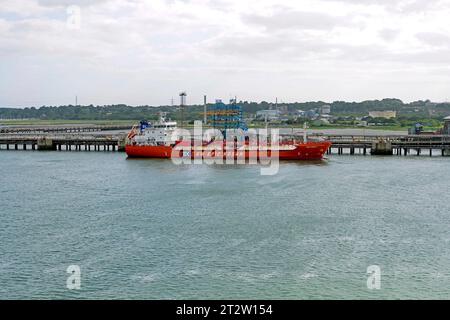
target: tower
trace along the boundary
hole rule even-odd
[[[184,108],[186,104],[186,96],[187,96],[186,92],[182,92],[178,95],[180,96],[180,100],[181,118],[181,123],[180,127],[183,128],[184,124]]]
[[[225,138],[227,129],[241,129],[245,131],[247,130],[247,126],[243,120],[243,116],[242,107],[232,100],[231,100],[229,105],[225,104],[220,100],[216,100],[216,104],[211,107],[207,114],[209,117],[209,123],[215,128],[221,130]]]

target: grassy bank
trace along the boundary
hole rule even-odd
[[[371,126],[363,127],[359,126],[343,125],[327,125],[317,126],[309,125],[307,129],[322,130],[327,130],[332,129],[330,130],[343,129],[351,129],[370,130],[374,130],[395,131],[407,131],[408,128],[400,126]],[[296,129],[303,129],[303,125],[291,125],[288,126],[284,125],[285,126],[274,124],[269,127]],[[255,126],[248,126],[251,128],[264,128],[264,125],[257,125]]]
[[[29,119],[25,120],[0,120],[0,125],[14,125],[18,126],[23,125],[23,126],[30,125],[44,126],[49,125],[126,125],[131,127],[133,125],[139,123],[139,120],[50,120]],[[328,130],[349,129],[372,130],[395,131],[407,131],[409,128],[400,125],[380,126],[371,126],[365,127],[346,125],[331,125],[313,126],[311,125],[307,128],[317,130]],[[268,127],[273,128],[302,129],[304,125],[284,125],[273,123]],[[249,128],[263,128],[266,126],[262,123],[254,123],[249,125]],[[438,127],[425,127],[424,131],[435,131],[439,129]],[[193,125],[185,123],[185,128],[193,128]],[[204,126],[204,128],[208,128],[210,126]]]

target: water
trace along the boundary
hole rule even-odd
[[[309,163],[284,162],[276,176],[260,176],[259,167],[237,166],[174,166],[169,160],[127,160],[122,153],[0,151],[0,299],[45,298],[71,299],[75,298],[176,299],[343,299],[450,298],[450,197],[448,191],[450,178],[449,159],[440,157],[396,157],[332,156],[329,161]],[[79,265],[81,269],[81,290],[66,289],[67,269],[68,265]],[[370,264],[381,267],[381,290],[368,290],[366,269]]]

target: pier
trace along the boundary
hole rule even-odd
[[[125,130],[129,131],[132,125],[85,125],[59,126],[55,125],[49,126],[16,126],[0,127],[0,134],[10,133],[13,134],[17,133],[28,134],[53,133],[80,133],[93,132],[110,131]]]
[[[126,134],[121,134],[112,135],[100,134],[93,135],[77,134],[42,135],[28,135],[18,134],[8,135],[0,134],[0,150],[29,150],[52,151],[125,151],[125,146]]]
[[[326,154],[348,154],[352,155],[357,154],[368,155],[366,154],[379,155],[420,155],[425,154],[432,156],[437,153],[443,156],[450,156],[450,135],[415,135],[393,136],[374,136],[352,135],[320,135],[316,136],[332,141],[332,145]]]

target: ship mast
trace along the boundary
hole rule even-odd
[[[303,132],[303,142],[306,143],[307,141],[307,124],[305,120],[303,128],[304,129]]]

